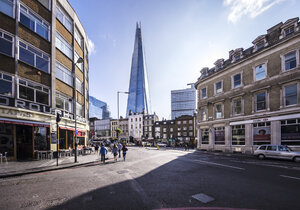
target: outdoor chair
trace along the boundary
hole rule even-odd
[[[5,152],[4,155],[1,153],[0,152],[1,165],[2,163],[2,159],[5,158],[6,164],[8,164],[7,159],[6,155],[7,157],[7,152]]]

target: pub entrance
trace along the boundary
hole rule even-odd
[[[22,125],[16,125],[16,130],[17,154],[17,158],[18,160],[31,159],[33,158],[33,128],[32,126]]]

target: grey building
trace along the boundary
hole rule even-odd
[[[159,120],[158,116],[155,113],[151,115],[150,114],[148,115],[144,115],[143,126],[143,135],[144,139],[146,139],[150,140],[154,139],[154,130],[152,129],[155,122]]]
[[[95,133],[96,139],[104,140],[112,138],[111,137],[111,124],[110,119],[105,119],[101,120],[95,120],[94,123]]]
[[[171,115],[172,119],[174,119],[183,115],[187,115],[194,116],[196,112],[196,89],[194,88],[194,84],[188,84],[192,86],[191,87],[186,89],[174,90],[171,91]]]

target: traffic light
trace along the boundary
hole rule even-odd
[[[57,113],[56,120],[57,123],[60,122],[62,117],[60,113]]]

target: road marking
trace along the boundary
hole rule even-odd
[[[205,194],[202,193],[196,194],[191,197],[203,203],[207,203],[215,200],[214,198]]]
[[[236,169],[241,170],[246,170],[243,168],[238,167],[227,165],[221,164],[207,161],[199,160],[195,160],[193,161],[205,163],[209,164],[214,165],[225,167]]]
[[[288,176],[284,175],[280,175],[281,177],[293,179],[300,180],[300,178],[296,177]]]

